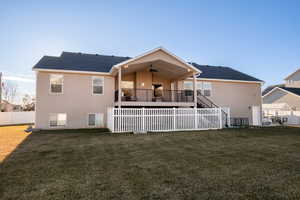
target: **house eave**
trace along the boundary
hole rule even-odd
[[[274,88],[270,91],[261,97],[263,98],[269,95],[274,92],[274,91],[278,89],[285,92],[298,97],[300,98],[300,96],[294,93],[284,89],[282,88],[276,87]]]
[[[256,83],[256,84],[258,83],[263,85],[265,82],[263,81],[250,81],[242,80],[226,79],[222,79],[206,78],[197,78],[197,80],[210,81],[214,81],[229,82],[233,82],[248,83]],[[191,79],[193,78],[188,78]]]
[[[72,73],[87,74],[103,75],[111,75],[111,73],[107,72],[99,72],[89,71],[73,70],[68,70],[52,69],[48,69],[36,68],[31,69],[34,71],[41,72],[51,72],[66,73]]]
[[[188,67],[198,74],[202,73],[201,72],[201,71],[192,65],[186,62],[182,59],[170,52],[164,48],[163,47],[159,47],[152,50],[146,52],[142,54],[125,61],[122,62],[115,65],[110,69],[110,73],[114,74],[113,73],[113,71],[124,65],[125,65],[136,60],[146,56],[160,50],[164,52],[173,57]]]

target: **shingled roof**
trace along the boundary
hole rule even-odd
[[[63,52],[60,57],[45,56],[32,68],[37,69],[45,69],[66,70],[79,71],[102,72],[109,72],[113,65],[117,64],[126,60],[130,59],[130,57],[124,57],[104,55],[92,54],[77,53],[67,52]]]
[[[280,88],[287,91],[297,95],[300,96],[300,88],[286,87],[278,87]]]
[[[278,84],[276,85],[271,85],[264,89],[262,93],[262,96],[266,95],[268,93],[272,90],[277,87],[284,87],[284,84]]]
[[[262,82],[262,80],[260,80],[251,76],[241,72],[233,69],[229,67],[219,66],[200,65],[196,63],[189,63],[191,64],[203,72],[198,76],[198,78],[217,79],[233,80],[250,81],[257,81]]]
[[[104,55],[92,54],[78,53],[68,52],[64,52],[58,57],[49,56],[45,56],[32,68],[35,69],[64,70],[80,71],[101,72],[109,72],[112,67],[117,64],[130,59],[130,57],[125,57]],[[213,79],[217,79],[234,80],[262,82],[262,81],[251,76],[238,71],[233,69],[229,67],[218,66],[200,65],[196,63],[188,63],[202,71],[199,77],[202,78]]]

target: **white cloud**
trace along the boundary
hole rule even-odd
[[[27,78],[19,76],[3,76],[3,80],[17,81],[24,82],[34,82],[36,81],[32,78]]]

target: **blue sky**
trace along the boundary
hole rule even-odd
[[[282,82],[282,79],[300,67],[300,1],[267,0],[251,1],[244,0],[196,1],[141,1],[54,1],[10,1],[1,1],[0,8],[0,69],[4,74],[6,78],[18,84],[20,94],[27,93],[34,94],[34,74],[31,70],[32,66],[44,55],[58,55],[63,51],[68,51],[127,56],[134,56],[159,46],[163,46],[185,60],[204,64],[230,66],[236,69],[254,76],[265,81],[265,86]]]

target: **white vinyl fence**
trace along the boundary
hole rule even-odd
[[[222,108],[205,108],[201,109],[187,108],[108,108],[107,122],[108,128],[113,132],[126,132],[165,131],[195,130],[219,129],[223,128],[222,112]],[[226,109],[228,113],[230,109]]]
[[[35,113],[34,111],[31,111],[27,112],[0,112],[0,125],[12,125],[23,124],[27,124],[34,123],[35,119]]]
[[[300,111],[286,110],[280,110],[264,109],[263,112],[264,117],[266,117],[270,118],[275,117],[286,118],[287,120],[287,124],[292,125],[300,125]]]

